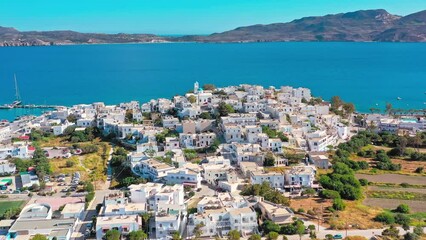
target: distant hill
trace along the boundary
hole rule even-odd
[[[72,31],[31,31],[21,32],[13,28],[0,27],[0,46],[25,46],[48,45],[57,45],[80,44],[107,43],[129,43],[160,42],[165,41],[165,39],[152,34],[126,34],[122,33],[114,34],[90,33],[83,33]]]
[[[336,14],[317,17],[307,17],[295,20],[288,23],[277,23],[265,25],[256,25],[244,27],[240,27],[226,32],[213,34],[198,40],[210,42],[238,42],[275,41],[403,41],[426,42],[426,11],[416,13],[403,17],[391,14],[384,10],[380,9],[378,10],[362,10],[354,12]]]
[[[117,34],[83,33],[71,31],[45,31],[39,32],[33,31],[21,32],[13,28],[0,27],[0,46],[58,45],[69,44],[114,43],[169,42],[187,42],[191,41],[200,42],[262,42],[285,41],[373,41],[396,42],[426,42],[426,10],[408,15],[404,17],[391,14],[381,8],[377,10],[366,10],[315,17],[306,17],[286,23],[276,23],[264,25],[255,25],[237,28],[226,32],[216,33],[206,36],[198,36],[192,35],[180,37],[163,37],[150,34]]]

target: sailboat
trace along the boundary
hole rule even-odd
[[[19,92],[16,76],[16,74],[14,74],[15,90],[15,101],[14,101],[10,104],[8,104],[0,105],[0,109],[12,109],[22,104],[22,103]]]
[[[22,103],[19,92],[16,76],[16,74],[14,74],[15,90],[15,95],[16,99],[11,105],[14,107],[22,104]]]

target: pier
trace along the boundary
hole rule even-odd
[[[58,107],[60,106],[54,105],[42,105],[29,104],[25,105],[0,105],[0,110],[3,109],[19,109],[17,108],[26,109],[53,109]]]

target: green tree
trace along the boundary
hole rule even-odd
[[[200,118],[205,119],[212,119],[212,117],[210,113],[208,112],[202,112],[199,116]]]
[[[331,99],[331,106],[332,108],[337,110],[337,109],[343,105],[343,102],[339,96],[333,96]]]
[[[411,218],[406,215],[399,213],[397,214],[395,214],[394,219],[395,219],[395,223],[399,224],[403,226],[406,225],[408,226],[410,224]]]
[[[88,192],[94,192],[95,189],[93,184],[91,183],[93,182],[86,181],[84,186],[84,190]]]
[[[108,230],[105,235],[106,240],[118,240],[120,239],[120,235],[121,235],[119,231],[115,229],[111,229],[113,230]]]
[[[28,171],[28,168],[34,166],[34,161],[30,159],[26,160],[21,159],[17,158],[13,159],[10,161],[13,162],[15,165],[18,172],[24,172]]]
[[[261,240],[261,236],[257,234],[255,234],[251,235],[248,239],[249,240]]]
[[[303,224],[304,223],[298,223],[297,225],[296,232],[299,236],[299,239],[301,240],[303,235],[305,234],[306,228]]]
[[[204,84],[202,88],[204,89],[202,90],[207,90],[214,91],[216,88],[216,86],[212,84]]]
[[[238,230],[230,230],[228,233],[228,238],[226,239],[231,240],[240,240],[240,234]]]
[[[353,103],[345,103],[343,106],[344,111],[345,109],[346,114],[351,114],[355,111],[355,107]]]
[[[194,228],[193,233],[195,237],[195,239],[199,239],[202,235],[203,233],[202,229],[205,225],[202,223],[197,224]]]
[[[414,233],[407,232],[404,236],[404,240],[419,240],[420,238],[420,236],[419,236]]]
[[[390,103],[386,103],[386,106],[385,111],[387,115],[388,113],[388,116],[391,112],[393,108],[392,104]]]
[[[33,240],[48,240],[47,237],[41,234],[37,234],[35,235],[30,239]]]
[[[234,108],[230,105],[225,103],[226,102],[220,102],[217,109],[220,116],[227,116],[231,113],[234,113],[235,112]]]
[[[262,164],[266,167],[270,166],[274,166],[275,164],[275,157],[273,153],[271,152],[267,152],[265,156],[264,163]]]
[[[66,161],[66,167],[68,167],[69,168],[74,166],[75,164],[75,162],[73,160],[69,159]]]
[[[196,103],[197,99],[196,96],[192,95],[189,95],[191,96],[187,96],[189,97],[187,98],[190,103]]]
[[[302,195],[310,197],[315,195],[316,193],[316,191],[312,188],[307,188],[302,191]]]
[[[280,232],[281,230],[279,225],[269,220],[267,220],[263,223],[262,227],[265,232],[265,233],[274,232]]]
[[[148,238],[147,234],[144,231],[140,230],[136,230],[138,231],[133,231],[129,233],[129,240],[143,240],[148,239]]]
[[[423,236],[424,234],[424,230],[422,226],[416,226],[415,228],[414,226],[413,233],[414,233],[419,236]]]
[[[145,232],[148,232],[149,230],[149,221],[152,216],[153,215],[147,212],[141,214],[142,220],[142,225],[144,228]]]
[[[360,184],[363,186],[367,186],[369,182],[368,181],[367,179],[359,179]]]
[[[326,240],[330,240],[334,239],[333,235],[331,234],[326,234],[325,237]]]
[[[77,117],[73,114],[71,114],[67,116],[67,121],[71,123],[76,123],[77,121]]]
[[[400,238],[399,237],[399,231],[395,226],[391,225],[388,229],[385,229],[382,233],[382,235],[388,237],[396,239]]]
[[[395,220],[394,216],[390,213],[387,212],[383,212],[379,214],[373,219],[376,221],[388,224],[392,224],[396,221]]]
[[[403,136],[401,137],[399,137],[399,142],[398,140],[397,147],[399,151],[401,157],[402,156],[405,154],[405,153],[408,142],[407,138]]]
[[[175,232],[172,236],[172,240],[182,240],[181,234],[179,232]]]
[[[338,210],[336,211],[341,211],[345,209],[346,206],[342,199],[338,198],[337,198],[333,200],[333,206],[332,204],[333,209]]]
[[[406,204],[400,204],[400,206],[399,204],[395,210],[395,212],[401,213],[405,213],[406,214],[410,212],[410,207]]]
[[[276,232],[269,232],[267,236],[267,240],[277,240],[279,236],[280,235]]]

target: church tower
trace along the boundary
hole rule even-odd
[[[194,84],[194,94],[197,94],[199,89],[199,83],[196,81]]]

